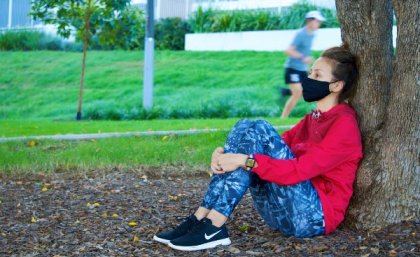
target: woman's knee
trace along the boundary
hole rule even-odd
[[[274,134],[278,134],[276,130],[271,123],[265,120],[256,120],[255,123],[255,127],[258,134],[262,136],[265,135],[272,135],[274,132]]]
[[[271,123],[265,120],[261,119],[255,120],[241,119],[236,123],[235,127],[239,126],[243,126],[242,127],[246,125],[248,127],[260,126],[269,127],[273,127]]]
[[[248,127],[252,125],[253,123],[253,121],[252,120],[244,119],[240,119],[235,125],[234,127]]]
[[[272,124],[269,122],[265,120],[259,119],[261,120],[256,120],[255,123],[256,125],[268,127],[272,127]]]

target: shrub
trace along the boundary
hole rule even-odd
[[[44,50],[52,50],[56,51],[60,50],[79,51],[80,47],[77,43],[69,42],[65,42],[60,38],[46,33],[41,31],[33,30],[11,30],[0,34],[0,50],[5,51],[21,51]]]
[[[145,27],[145,16],[144,12],[140,9],[135,7],[128,7],[118,14],[118,20],[114,21],[110,21],[104,24],[102,31],[99,32],[97,37],[94,38],[94,45],[96,45],[96,49],[100,48],[109,49],[125,49],[123,50],[144,49]]]
[[[184,50],[185,40],[185,34],[191,32],[190,26],[187,22],[183,21],[179,18],[166,18],[158,21],[155,25],[155,36],[156,48],[161,50],[165,49],[172,50]]]
[[[338,27],[339,24],[334,10],[322,7],[318,7],[314,5],[305,2],[295,4],[288,8],[283,9],[281,12],[275,12],[267,10],[247,10],[223,11],[208,9],[207,11],[200,8],[194,13],[188,21],[192,30],[194,33],[213,32],[223,32],[246,31],[268,30],[297,29],[304,25],[305,15],[308,11],[317,9],[321,11],[327,20],[322,25],[322,27]]]
[[[40,41],[40,48],[43,50],[52,50],[57,51],[62,50],[64,49],[64,45],[63,41],[59,38],[48,34],[43,33],[43,36],[41,36]]]
[[[216,15],[216,12],[211,9],[204,11],[200,6],[196,12],[195,12],[193,16],[191,16],[188,22],[193,32],[196,33],[210,32],[213,20]]]
[[[138,8],[134,7],[129,7],[120,13],[117,22],[109,22],[104,25],[103,29],[99,32],[97,36],[93,37],[90,47],[90,49],[103,50],[121,49],[128,50],[144,50],[145,30],[146,22],[144,12]],[[163,50],[184,50],[185,34],[191,32],[191,30],[187,22],[184,21],[179,18],[165,18],[154,23],[155,35],[155,43],[156,49]]]
[[[0,34],[0,50],[7,50],[5,51],[16,50],[24,51],[33,50],[42,50],[41,39],[45,34],[41,32],[35,31],[8,31]]]
[[[238,107],[232,104],[224,103],[207,103],[198,108],[194,107],[185,107],[181,108],[177,107],[167,107],[163,108],[156,106],[150,111],[145,110],[142,106],[117,106],[117,104],[100,101],[97,101],[86,106],[84,114],[83,113],[85,119],[96,120],[138,120],[161,119],[172,119],[209,118],[250,117],[272,117],[278,115],[277,110],[267,107],[251,105]],[[302,116],[307,113],[310,109],[307,105],[303,106],[297,106],[293,111],[292,116]]]
[[[304,25],[306,13],[312,10],[319,10],[327,20],[321,24],[323,28],[328,27],[340,27],[337,19],[335,10],[329,9],[330,8],[321,7],[303,2],[304,3],[299,3],[295,4],[288,8],[283,10],[281,13],[282,27],[281,29],[296,29],[301,27]]]
[[[162,111],[158,108],[148,111],[141,107],[123,106],[119,106],[114,102],[100,101],[96,101],[91,103],[86,106],[86,110],[84,114],[84,118],[92,120],[146,120],[151,119],[162,118]]]

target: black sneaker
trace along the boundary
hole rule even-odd
[[[231,240],[229,238],[227,229],[225,225],[219,228],[212,224],[211,220],[204,218],[199,225],[195,226],[192,230],[183,236],[177,238],[169,242],[168,246],[175,249],[185,251],[193,251],[206,249],[213,248],[219,245],[227,245],[231,244]]]
[[[290,89],[285,88],[281,88],[280,90],[281,94],[283,97],[290,96],[292,94]]]
[[[165,244],[168,244],[170,240],[172,240],[184,235],[190,231],[194,227],[200,223],[200,222],[193,213],[192,215],[188,217],[180,224],[174,229],[172,230],[161,232],[157,234],[153,237],[154,240]]]

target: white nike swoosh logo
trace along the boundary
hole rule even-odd
[[[220,232],[222,231],[220,230],[208,236],[205,232],[205,238],[206,240],[210,240],[212,238]]]

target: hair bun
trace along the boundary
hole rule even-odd
[[[341,48],[348,50],[350,49],[348,42],[343,42],[341,46],[339,47],[343,47]]]

